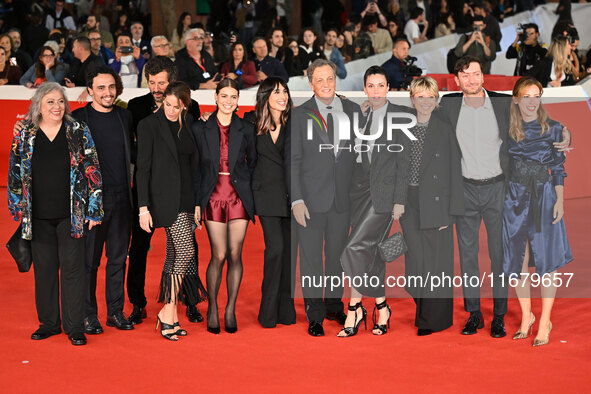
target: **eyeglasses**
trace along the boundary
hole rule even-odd
[[[289,45],[288,47],[291,49],[299,48],[298,47],[298,45]]]
[[[154,44],[153,48],[158,48],[169,47],[170,44],[168,43],[165,44],[155,45]]]
[[[56,56],[53,54],[43,54],[42,57],[47,58],[51,58]]]
[[[200,41],[204,40],[204,36],[199,36],[195,37],[187,38],[187,41],[192,40],[196,41]]]
[[[90,41],[100,41],[101,40],[100,36],[99,38],[89,38]]]

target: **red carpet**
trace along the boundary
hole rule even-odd
[[[105,326],[104,294],[99,290],[99,316],[106,332],[98,336],[88,336],[88,346],[72,347],[64,334],[42,341],[33,341],[28,338],[38,325],[35,312],[32,273],[19,274],[4,247],[0,253],[0,297],[3,301],[0,371],[3,392],[35,393],[126,392],[299,392],[352,391],[357,388],[362,392],[416,391],[421,392],[587,392],[589,383],[591,344],[591,301],[587,299],[556,299],[552,320],[554,325],[549,346],[531,348],[532,337],[514,342],[511,337],[518,327],[521,312],[516,300],[511,300],[506,318],[508,337],[501,339],[492,339],[488,332],[492,311],[492,300],[483,300],[486,325],[477,335],[467,337],[459,334],[466,318],[461,299],[456,299],[454,326],[444,332],[418,339],[414,325],[414,303],[409,299],[390,300],[393,312],[390,331],[383,337],[374,337],[368,329],[352,338],[342,339],[335,337],[340,328],[333,322],[325,322],[326,338],[309,338],[301,300],[297,300],[298,323],[266,330],[259,326],[256,319],[260,299],[263,247],[260,224],[249,229],[244,252],[245,274],[238,302],[238,333],[213,335],[206,332],[205,322],[197,324],[188,323],[182,309],[181,324],[190,334],[176,343],[166,341],[154,331],[155,315],[159,308],[154,301],[164,257],[164,236],[161,230],[154,239],[147,272],[148,318],[133,331],[121,332]],[[589,283],[591,251],[588,244],[590,237],[591,198],[565,201],[567,230],[575,259],[564,271],[576,271],[575,280]],[[6,210],[6,190],[0,190],[0,217],[1,239],[7,240],[16,227]],[[209,247],[204,229],[198,235],[202,277],[209,257]],[[484,240],[481,244],[481,259],[488,265]],[[100,268],[99,289],[104,289],[104,269]],[[539,316],[541,305],[538,299],[534,304],[534,313]],[[207,304],[200,304],[200,311],[205,312]],[[369,300],[364,303],[371,313]],[[126,313],[130,312],[130,305],[126,304]],[[226,304],[222,293],[221,306]]]

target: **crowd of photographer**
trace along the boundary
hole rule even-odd
[[[291,16],[293,4],[290,0],[233,0],[222,6],[205,1],[195,16],[188,12],[181,13],[175,28],[166,35],[151,35],[150,8],[134,2],[104,7],[97,1],[89,8],[80,3],[68,8],[63,0],[37,3],[26,9],[6,9],[0,16],[0,45],[4,50],[4,60],[0,57],[0,84],[19,84],[33,88],[45,81],[54,81],[68,87],[85,85],[87,74],[100,65],[107,65],[121,76],[124,87],[148,87],[142,72],[145,62],[152,56],[167,56],[179,67],[179,78],[193,89],[214,89],[217,82],[226,76],[236,80],[241,88],[252,87],[270,76],[282,77],[305,76],[309,65],[318,58],[330,60],[337,66],[337,77],[343,79],[347,77],[346,62],[392,51],[392,57],[384,64],[391,90],[406,90],[412,79],[422,73],[408,53],[412,45],[453,33],[461,34],[458,44],[448,52],[447,65],[452,68],[458,58],[467,55],[476,56],[482,63],[484,73],[491,73],[491,65],[501,48],[501,31],[498,22],[515,13],[532,9],[541,1],[449,0],[424,1],[410,0],[309,0],[301,8],[301,29],[293,29]],[[514,75],[533,75],[543,82],[544,86],[559,86],[575,83],[591,69],[591,56],[584,56],[578,52],[579,37],[572,21],[570,0],[562,0],[554,11],[559,17],[548,46],[539,42],[540,33],[537,24],[520,25],[515,40],[504,56],[517,59]],[[288,36],[287,31],[300,30],[299,36]]]

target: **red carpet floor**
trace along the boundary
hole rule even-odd
[[[492,308],[491,299],[482,301],[487,326],[479,334],[467,337],[459,334],[466,318],[461,299],[456,299],[454,326],[444,332],[419,338],[413,325],[414,303],[409,299],[390,300],[392,311],[391,329],[385,337],[374,337],[369,330],[347,339],[335,338],[339,328],[335,322],[325,322],[326,338],[308,337],[302,301],[297,301],[298,320],[296,325],[265,329],[259,326],[256,319],[260,297],[263,248],[260,224],[251,227],[247,236],[244,256],[245,274],[238,302],[238,333],[213,335],[206,332],[205,323],[194,324],[187,322],[182,308],[181,324],[190,334],[176,343],[166,341],[154,331],[155,315],[159,308],[154,301],[164,257],[164,234],[159,230],[150,253],[147,276],[148,318],[133,331],[121,332],[105,326],[105,334],[88,337],[88,346],[72,347],[64,334],[42,341],[28,339],[38,324],[35,311],[32,273],[19,274],[4,247],[0,253],[0,298],[3,302],[0,341],[0,391],[7,393],[154,392],[321,392],[332,391],[389,392],[393,391],[442,392],[589,392],[591,365],[591,301],[587,299],[557,299],[553,315],[554,328],[549,346],[532,348],[531,339],[512,341],[511,336],[518,327],[521,312],[516,300],[510,300],[506,322],[509,335],[502,339],[492,339],[488,332]],[[591,255],[590,236],[591,198],[566,201],[567,229],[575,258],[571,265],[589,284]],[[0,190],[0,225],[2,239],[7,240],[17,226],[7,214],[5,188]],[[206,235],[203,231],[198,234],[202,277],[209,257],[209,250]],[[104,293],[99,291],[99,316],[104,325],[105,318]],[[487,263],[485,242],[481,241],[481,259]],[[104,289],[104,268],[99,273],[99,289]],[[534,312],[539,316],[540,300],[534,303]],[[225,294],[221,294],[220,305],[225,305]],[[200,304],[200,310],[205,312],[207,304]],[[130,312],[130,305],[126,304],[126,313]],[[369,299],[364,306],[371,308]]]

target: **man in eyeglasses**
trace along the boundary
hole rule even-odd
[[[193,28],[185,32],[184,37],[185,47],[177,52],[175,61],[178,71],[178,80],[187,83],[192,90],[203,89],[215,89],[217,85],[216,79],[218,72],[213,59],[209,53],[204,50],[204,43],[205,33],[203,29],[199,28]]]
[[[547,49],[538,42],[539,34],[538,25],[534,23],[523,25],[522,29],[518,29],[514,42],[508,49],[506,53],[506,59],[517,59],[514,75],[517,76],[522,76],[527,75],[534,65],[546,56]]]

